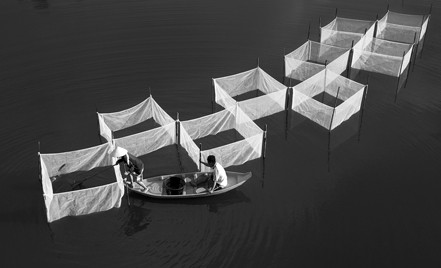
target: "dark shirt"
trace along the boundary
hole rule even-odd
[[[138,174],[140,174],[142,173],[144,169],[144,165],[142,161],[140,159],[129,153],[128,152],[129,158],[129,166],[128,164],[129,169]]]

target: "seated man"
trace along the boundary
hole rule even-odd
[[[124,165],[125,175],[129,175],[131,179],[131,182],[125,182],[131,187],[133,187],[133,183],[132,185],[133,179],[132,174],[136,176],[135,182],[143,188],[143,190],[146,190],[147,188],[142,181],[143,179],[144,164],[143,163],[140,159],[131,154],[125,149],[117,146],[113,152],[113,156],[118,159],[116,163],[115,164],[123,163]],[[127,167],[128,169],[130,171],[127,171]]]
[[[199,184],[204,183],[208,181],[208,189],[212,194],[214,190],[215,190],[226,187],[228,183],[227,181],[227,177],[226,173],[224,169],[220,164],[216,162],[216,160],[215,156],[211,155],[210,154],[207,158],[207,163],[202,161],[200,162],[203,164],[213,169],[213,173],[211,176],[207,175],[202,175],[195,179],[192,183],[193,186],[197,186]]]

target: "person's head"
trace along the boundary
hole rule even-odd
[[[116,147],[113,152],[112,156],[118,159],[122,159],[127,162],[127,155],[128,151],[125,149],[120,147]]]
[[[216,161],[216,159],[214,155],[209,155],[207,158],[207,162],[210,167],[213,167],[215,165]]]

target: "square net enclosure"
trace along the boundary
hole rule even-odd
[[[293,110],[325,128],[325,129],[332,130],[348,119],[360,110],[366,87],[366,86],[346,78],[329,70],[325,69],[308,79],[293,88],[292,110]]]
[[[199,158],[206,159],[210,155],[214,155],[216,159],[224,168],[235,165],[240,165],[248,161],[261,157],[262,153],[263,135],[263,130],[258,127],[236,104],[216,113],[198,118],[181,122],[181,135],[180,139],[181,146],[185,148],[194,161],[199,164]],[[209,136],[213,136],[209,138],[215,139],[216,134],[233,129],[240,133],[241,139],[237,141],[217,147],[202,150],[195,144],[194,140],[200,139]],[[205,171],[208,167],[200,166],[201,170]]]
[[[48,223],[67,216],[75,216],[88,214],[108,210],[114,207],[120,207],[122,197],[124,193],[124,188],[120,171],[118,166],[113,167],[111,163],[115,163],[116,159],[112,159],[110,153],[113,147],[108,143],[85,149],[61,153],[49,154],[40,154],[40,166],[43,194]],[[73,190],[78,183],[82,183],[90,177],[78,176],[78,180],[65,181],[72,190],[58,193],[54,192],[53,185],[53,181],[62,180],[62,176],[66,174],[73,174],[86,171],[92,172],[92,176],[97,172],[93,169],[109,170],[107,181],[104,185],[78,190]]]
[[[269,75],[259,67],[257,68],[237,74],[219,78],[213,79],[215,95],[215,102],[227,109],[230,107],[238,106],[251,120],[256,120],[263,117],[271,115],[284,110],[286,106],[286,97],[287,87]],[[234,97],[254,90],[258,90],[266,94],[261,96],[241,101],[236,101]]]
[[[403,43],[388,41],[376,38],[370,38],[367,36],[354,46],[352,62],[352,68],[362,70],[383,74],[395,77],[400,77],[409,65],[413,51],[413,45]]]
[[[339,17],[337,17],[327,25],[320,28],[320,43],[331,45],[344,48],[351,48],[352,44],[356,45],[364,35],[373,36],[374,34],[374,22],[372,21],[359,20]]]
[[[157,123],[162,126],[166,125],[174,121],[155,101],[151,95],[150,97],[138,104],[132,107],[125,110],[109,113],[97,113],[100,131],[100,135],[106,139],[107,141],[111,141],[113,138],[113,133],[120,130],[128,128],[145,121],[149,119],[153,119]]]
[[[347,67],[349,55],[349,49],[331,45],[316,42],[308,40],[301,46],[284,57],[285,63],[285,77],[296,80],[303,81],[323,70],[327,64],[334,62],[331,67],[335,73],[341,73],[345,71]]]
[[[430,19],[430,15],[418,15],[406,14],[388,11],[382,19],[378,21],[377,32],[376,37],[386,40],[405,43],[410,44],[417,44],[423,41],[428,25]],[[423,48],[420,46],[419,50]]]

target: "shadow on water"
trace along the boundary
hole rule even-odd
[[[146,229],[152,221],[151,215],[151,210],[146,208],[149,202],[147,200],[140,198],[133,198],[131,194],[130,199],[130,205],[127,206],[127,193],[123,198],[123,202],[126,207],[125,209],[120,209],[122,212],[121,218],[125,218],[127,219],[124,223],[122,228],[126,236],[131,236],[137,233]]]

